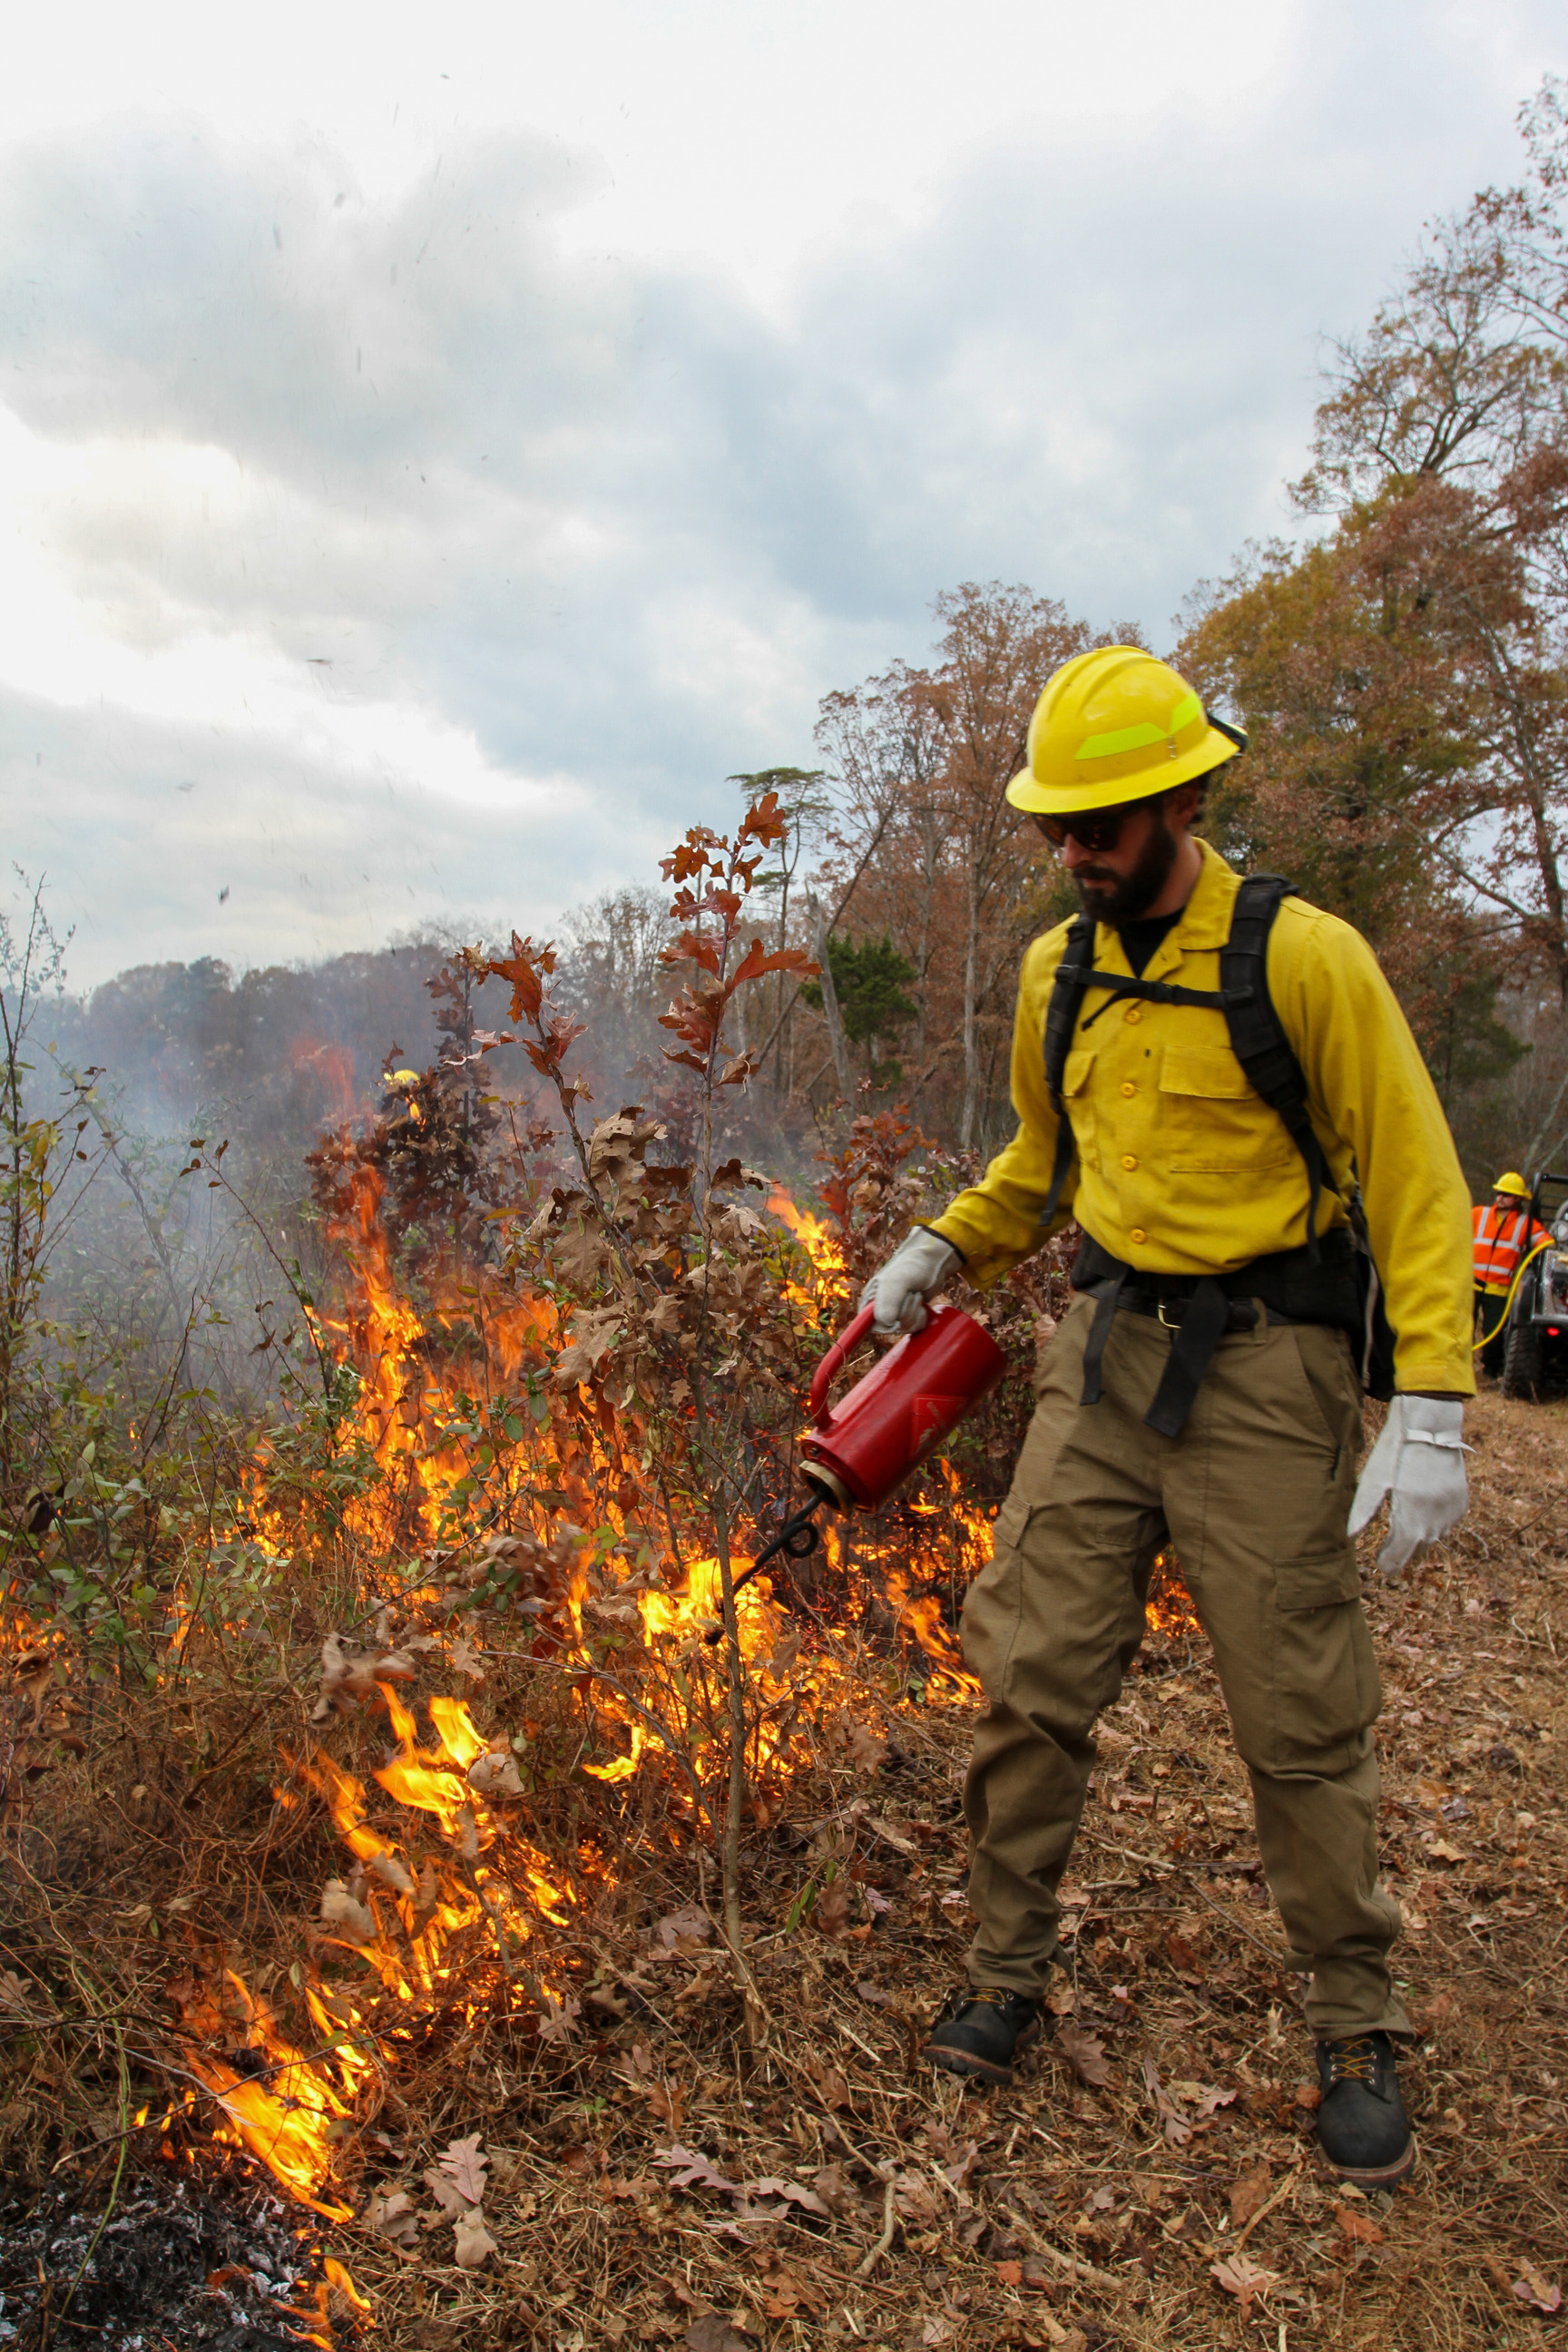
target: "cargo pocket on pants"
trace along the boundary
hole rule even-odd
[[[994,1705],[1001,1702],[1006,1672],[1021,1625],[1023,1566],[1019,1547],[1031,1516],[1031,1507],[1020,1497],[1011,1495],[1001,1507],[994,1524],[993,1558],[969,1588],[963,1610],[963,1646],[965,1662]]]
[[[1349,1769],[1362,1753],[1362,1735],[1374,1722],[1381,1706],[1381,1689],[1371,1639],[1361,1603],[1359,1573],[1353,1550],[1282,1561],[1276,1566],[1272,1687],[1271,1765],[1275,1770],[1335,1774]]]

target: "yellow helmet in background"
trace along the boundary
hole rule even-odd
[[[1520,1172],[1511,1170],[1500,1175],[1492,1187],[1494,1193],[1500,1193],[1525,1199],[1530,1198],[1530,1189]]]
[[[418,1072],[409,1068],[401,1068],[386,1076],[385,1082],[389,1088],[405,1089],[417,1087],[420,1082]]]
[[[1198,696],[1173,668],[1139,648],[1111,646],[1080,655],[1056,672],[1038,698],[1027,734],[1028,766],[1007,785],[1006,797],[1013,805],[1030,814],[1063,814],[1131,802],[1181,785],[1209,772],[1246,747],[1240,730],[1224,730],[1210,719]]]

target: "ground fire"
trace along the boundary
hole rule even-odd
[[[363,1598],[369,1623],[324,1640],[317,1738],[296,1756],[274,1799],[285,1814],[319,1802],[346,1850],[344,1870],[325,1884],[310,1963],[293,1971],[316,2044],[301,2051],[235,1974],[179,1988],[190,2063],[239,2138],[296,2198],[332,2221],[349,2217],[339,2162],[349,2123],[364,2124],[412,2042],[447,2030],[465,2013],[511,2009],[543,2040],[569,2030],[581,2010],[557,1964],[554,1931],[569,1929],[580,1893],[616,1872],[616,1827],[638,1777],[658,1786],[639,1810],[670,1848],[706,1839],[701,1786],[722,1763],[719,1679],[704,1639],[721,1621],[718,1563],[659,1540],[659,1499],[629,1469],[619,1429],[582,1390],[564,1412],[558,1391],[514,1421],[484,1486],[491,1533],[454,1541],[454,1521],[472,1512],[477,1391],[509,1394],[532,1357],[563,1344],[559,1298],[449,1271],[426,1306],[399,1295],[373,1172],[355,1169],[341,1231],[346,1294],[319,1325],[356,1384],[340,1443],[367,1449],[384,1475],[349,1517],[366,1553],[385,1552],[401,1535],[413,1557]],[[889,1668],[921,1706],[971,1699],[952,1622],[963,1583],[989,1556],[989,1521],[941,1458],[928,1482],[890,1520],[834,1519],[814,1595],[792,1615],[763,1574],[736,1599],[750,1692],[746,1778],[755,1812],[777,1809],[796,1759],[864,1713],[868,1684],[884,1699]],[[581,1729],[583,1784],[603,1789],[605,1820],[580,1815],[571,1855],[542,1850],[525,1730],[479,1727],[495,1649],[511,1649],[521,1634],[545,1709],[567,1708]],[[829,1225],[774,1186],[768,1202],[780,1297],[812,1348],[845,1312],[846,1260]],[[253,1523],[281,1547],[290,1539],[259,1464],[247,1499]],[[568,1489],[598,1522],[591,1531],[529,1506]],[[486,1601],[510,1580],[527,1589],[503,1642]],[[386,1755],[363,1773],[333,1751],[336,1727]],[[430,1691],[415,1712],[399,1692],[447,1670],[463,1688]]]

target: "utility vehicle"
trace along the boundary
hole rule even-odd
[[[1520,1276],[1509,1312],[1501,1385],[1506,1397],[1538,1402],[1550,1385],[1568,1385],[1568,1174],[1542,1170],[1532,1178],[1530,1203],[1531,1217],[1551,1233],[1552,1242],[1530,1260]]]

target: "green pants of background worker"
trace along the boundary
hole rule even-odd
[[[1037,1379],[1038,1402],[996,1530],[994,1559],[971,1588],[964,1612],[964,1653],[991,1705],[977,1732],[964,1800],[972,1843],[970,1902],[980,1926],[969,1957],[971,1981],[1039,1995],[1058,1938],[1058,1885],[1073,1843],[1096,1753],[1092,1729],[1141,1643],[1149,1572],[1168,1540],[1213,1650],[1237,1748],[1250,1773],[1261,1857],[1291,1946],[1285,1964],[1310,1975],[1305,2017],[1316,2037],[1411,2029],[1393,1989],[1386,1957],[1399,1929],[1399,1908],[1379,1882],[1376,1841],[1379,1776],[1372,1733],[1382,1698],[1347,1522],[1361,1433],[1361,1396],[1345,1335],[1321,1327],[1259,1323],[1220,1341],[1183,1434],[1168,1439],[1142,1425],[1173,1337],[1153,1317],[1119,1312],[1108,1335],[1100,1402],[1081,1405],[1083,1349],[1095,1305],[1077,1299],[1046,1350]]]

